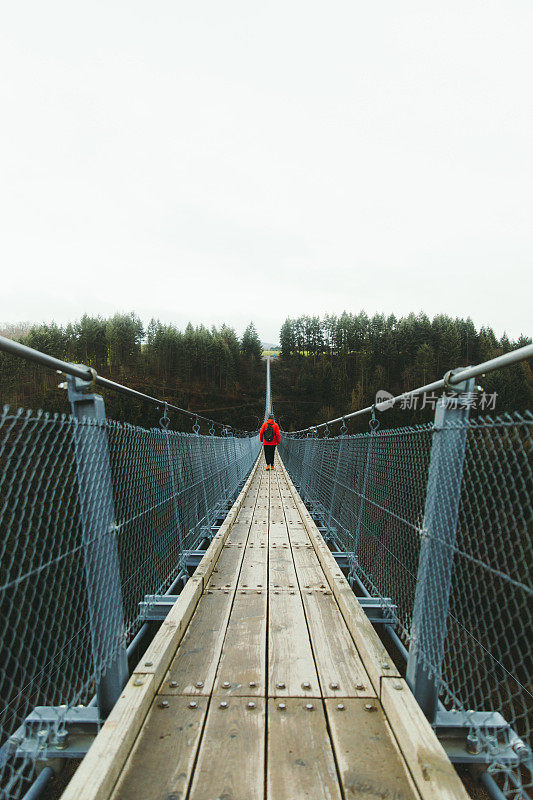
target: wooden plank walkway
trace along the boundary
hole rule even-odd
[[[466,792],[410,692],[396,670],[336,564],[277,456],[275,471],[266,471],[260,459],[232,511],[130,680],[122,696],[64,794],[64,800],[294,800],[301,798],[387,800],[467,798]]]

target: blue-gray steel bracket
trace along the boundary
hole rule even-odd
[[[411,638],[406,678],[418,702],[429,721],[433,722],[437,713],[447,622],[461,490],[469,413],[469,405],[455,407],[447,402],[447,398],[440,398],[436,408],[424,516],[421,534],[421,543],[411,630]],[[476,381],[472,378],[453,387],[459,392],[474,393]]]
[[[517,735],[499,712],[467,711],[468,712],[438,709],[433,726],[438,737],[452,763],[487,765],[497,762],[507,767],[516,767],[531,756],[528,746]]]
[[[370,622],[374,625],[390,625],[395,626],[397,622],[397,607],[390,598],[357,597],[358,601]]]
[[[67,708],[63,706],[42,706],[34,709],[7,742],[11,757],[16,758],[26,758],[30,757],[42,762],[58,759],[83,759],[100,730],[102,721],[97,706],[86,707],[82,706]]]
[[[93,665],[97,688],[97,703],[102,717],[106,717],[117,701],[128,679],[128,665],[124,634],[125,630],[114,510],[112,482],[105,419],[105,408],[102,396],[85,392],[93,383],[69,376],[67,380],[68,394],[73,416],[78,420],[74,433],[82,539],[90,625]]]
[[[139,603],[140,611],[140,617],[143,622],[159,622],[164,620],[177,600],[180,595],[146,595],[145,600]]]

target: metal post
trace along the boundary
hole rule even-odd
[[[435,417],[420,553],[413,613],[407,673],[407,680],[428,720],[433,723],[436,716],[444,650],[457,528],[470,404],[452,404],[449,397],[438,400]],[[475,380],[472,378],[453,387],[470,399],[474,396]]]
[[[79,492],[80,514],[94,671],[97,687],[97,702],[101,717],[107,716],[119,697],[128,677],[128,666],[124,635],[124,622],[111,474],[106,430],[103,424],[105,420],[105,406],[101,396],[83,390],[93,388],[91,382],[69,376],[67,380],[69,398],[73,415],[80,423],[74,427],[74,436]]]

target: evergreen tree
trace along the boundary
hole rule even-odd
[[[262,345],[253,322],[250,322],[243,335],[241,342],[241,351],[244,356],[258,363],[260,362],[262,355]]]

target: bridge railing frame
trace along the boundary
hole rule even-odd
[[[356,412],[295,432],[282,432],[281,454],[290,474],[332,549],[339,551],[343,548],[344,525],[350,536],[350,553],[338,552],[339,564],[345,566],[358,594],[377,596],[387,617],[394,615],[396,599],[387,591],[380,592],[374,572],[363,574],[359,539],[365,506],[377,500],[367,494],[367,479],[376,458],[384,459],[386,440],[375,454],[373,450],[383,434],[391,434],[391,446],[402,437],[413,442],[412,448],[426,451],[418,479],[425,481],[423,492],[419,490],[420,517],[411,533],[418,537],[418,565],[413,576],[415,586],[408,626],[404,619],[402,640],[390,623],[384,626],[406,662],[406,678],[424,712],[437,731],[448,735],[451,727],[464,731],[462,753],[455,753],[457,759],[491,770],[483,773],[483,781],[494,797],[527,797],[527,789],[532,787],[533,763],[527,735],[519,736],[514,728],[513,711],[506,721],[496,708],[464,708],[443,677],[446,638],[450,615],[450,598],[456,558],[464,556],[457,548],[458,524],[465,493],[479,491],[465,485],[483,464],[475,464],[475,456],[490,457],[481,451],[483,446],[499,448],[503,458],[513,450],[512,434],[530,436],[521,451],[521,463],[528,471],[525,476],[513,475],[509,462],[499,478],[525,483],[517,492],[525,503],[524,518],[531,514],[531,499],[527,500],[527,482],[532,491],[533,472],[525,460],[532,443],[532,415],[470,421],[470,403],[461,404],[449,396],[450,392],[473,398],[477,390],[476,377],[533,356],[533,344],[518,350],[477,366],[452,370],[442,380]],[[433,424],[409,429],[393,429],[377,434],[376,410],[385,411],[400,400],[441,389],[444,393],[437,404]],[[371,415],[369,433],[346,436],[346,420],[362,415]],[[350,448],[350,440],[359,441],[357,463],[341,470],[341,464],[354,450]],[[520,614],[525,618],[514,620],[527,646],[528,614],[524,606]],[[341,519],[339,515],[339,496],[354,505],[352,511]],[[522,729],[532,733],[524,719],[525,695],[516,710]],[[390,471],[390,466],[379,474],[381,490],[386,480],[398,480]],[[330,427],[342,422],[341,435],[330,438]],[[501,794],[491,775],[498,775],[505,794]],[[478,453],[471,441],[476,437],[483,443]],[[467,446],[469,461],[469,474],[464,473]],[[481,486],[492,478],[477,476]],[[403,468],[408,471],[414,462],[410,460]],[[498,425],[510,436],[498,434]],[[461,563],[460,574],[464,575],[466,568]],[[396,448],[393,460],[402,449]],[[491,592],[486,585],[479,590]],[[450,718],[450,704],[455,712]],[[327,477],[323,474],[327,461]],[[476,563],[475,552],[470,557]],[[530,778],[523,777],[524,769]]]

